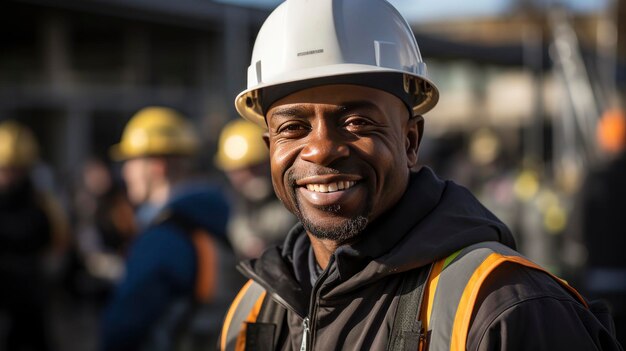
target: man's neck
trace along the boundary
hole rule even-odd
[[[319,264],[322,269],[325,269],[329,262],[330,258],[332,255],[340,245],[340,244],[334,241],[327,239],[319,239],[308,233],[307,233],[309,237],[317,263]]]

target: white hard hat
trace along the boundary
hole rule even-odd
[[[436,86],[428,79],[426,67],[413,34],[407,22],[391,4],[383,0],[287,0],[274,10],[264,23],[257,36],[248,73],[247,89],[239,94],[235,101],[236,110],[245,118],[262,126],[266,125],[264,115],[270,105],[279,99],[299,90],[315,86],[333,84],[351,84],[367,86],[387,91],[401,98],[415,115],[423,114],[435,106],[439,95]]]

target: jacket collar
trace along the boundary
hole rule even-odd
[[[335,260],[341,280],[347,280],[362,269],[373,260],[391,251],[405,235],[437,206],[445,188],[445,183],[435,176],[431,169],[425,167],[416,173],[411,173],[410,180],[405,192],[397,204],[390,209],[367,227],[361,235],[361,240],[351,245],[340,246],[335,253]]]

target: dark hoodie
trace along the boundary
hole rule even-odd
[[[514,240],[508,228],[476,200],[466,189],[451,182],[438,179],[430,169],[424,168],[411,176],[409,185],[404,195],[394,207],[368,226],[357,243],[339,247],[331,258],[329,264],[312,286],[309,260],[310,242],[302,227],[298,226],[291,231],[282,249],[277,248],[266,251],[260,259],[244,263],[240,267],[244,274],[256,281],[266,289],[277,302],[287,307],[288,335],[284,344],[276,349],[295,350],[300,348],[303,332],[303,318],[308,317],[311,332],[309,345],[316,350],[386,350],[398,301],[398,293],[404,272],[425,266],[472,244],[487,241],[497,241],[515,249]],[[526,349],[526,336],[513,337],[516,333],[506,329],[498,318],[528,296],[538,300],[543,296],[556,296],[574,311],[569,314],[586,313],[571,306],[577,304],[568,293],[552,284],[540,274],[517,272],[514,276],[522,280],[510,283],[527,293],[518,299],[514,292],[497,282],[488,282],[487,290],[497,295],[494,302],[492,293],[480,297],[480,301],[488,301],[489,305],[481,306],[471,328],[468,344],[470,350],[491,350],[496,349],[517,350]],[[515,316],[516,326],[530,324],[534,320]],[[576,329],[567,331],[585,336],[590,333]],[[527,289],[526,281],[532,282],[532,289]],[[546,318],[540,314],[531,318]],[[542,336],[532,335],[537,340]]]

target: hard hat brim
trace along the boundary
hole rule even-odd
[[[362,85],[387,90],[378,87],[375,81],[367,82],[367,77],[376,74],[396,75],[401,77],[407,75],[418,79],[423,85],[425,97],[419,104],[410,107],[414,115],[421,115],[431,110],[438,103],[439,95],[437,87],[426,77],[425,66],[420,68],[420,72],[410,73],[404,71],[359,64],[339,64],[322,67],[318,67],[290,72],[279,77],[273,77],[271,82],[261,83],[245,90],[238,95],[235,100],[236,111],[244,118],[267,129],[265,118],[265,111],[269,106],[267,101],[260,105],[260,101],[263,90],[276,89],[282,89],[282,97],[301,90],[313,87],[334,84],[347,84]]]
[[[173,151],[151,152],[142,152],[132,153],[124,152],[120,142],[114,145],[109,148],[109,156],[113,161],[118,162],[122,162],[137,158],[150,157],[192,157],[197,153],[198,149],[197,147],[190,147],[190,148]]]
[[[112,160],[118,162],[125,161],[133,157],[122,152],[120,143],[117,144],[113,145],[109,148],[109,155]]]

